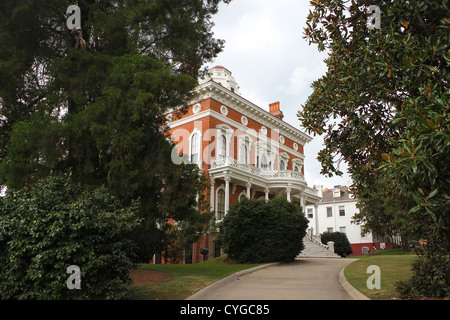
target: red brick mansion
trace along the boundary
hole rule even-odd
[[[281,196],[304,207],[308,204],[316,206],[321,199],[316,189],[307,186],[304,176],[304,145],[312,140],[309,136],[284,121],[279,101],[268,106],[268,111],[243,98],[240,94],[238,85],[229,70],[219,65],[209,70],[209,77],[203,79],[195,90],[196,98],[190,105],[187,113],[180,117],[173,113],[167,114],[166,119],[172,139],[176,144],[178,153],[186,156],[191,163],[196,163],[209,180],[211,187],[208,194],[208,199],[218,221],[222,220],[232,205],[245,197],[252,199],[270,199],[276,196]],[[183,263],[194,263],[202,261],[204,257],[200,252],[200,248],[207,248],[209,257],[217,256],[219,251],[213,238],[204,233],[200,240],[189,250],[185,252]]]

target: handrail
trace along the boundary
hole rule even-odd
[[[227,157],[219,159],[213,160],[211,168],[232,167],[248,173],[259,176],[266,179],[288,179],[299,180],[304,181],[304,177],[302,173],[297,171],[285,170],[281,171],[273,170],[262,170],[262,169],[249,164],[245,164],[231,157]]]
[[[305,238],[318,245],[330,251],[330,252],[334,252],[334,245],[332,249],[330,246],[330,245],[323,244],[321,240],[321,235],[313,235],[311,234],[311,230],[308,230],[308,234],[304,236],[306,237]],[[335,244],[332,242],[331,242],[331,243]]]
[[[328,250],[329,250],[329,246],[322,243],[320,239],[320,236],[313,235],[310,239],[311,241]]]

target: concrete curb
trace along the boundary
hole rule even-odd
[[[241,276],[248,274],[276,265],[281,264],[278,262],[270,263],[237,272],[223,278],[215,282],[214,282],[185,299],[188,300],[203,300],[208,294],[208,290],[214,290],[214,288],[220,287],[239,278]]]
[[[345,269],[348,265],[341,269],[341,270],[339,274],[339,281],[342,286],[352,299],[357,300],[372,300],[366,296],[362,293],[356,289],[347,281],[345,277],[344,272]]]

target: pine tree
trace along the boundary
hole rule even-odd
[[[30,186],[39,179],[54,173],[70,171],[74,180],[87,185],[104,185],[125,205],[139,198],[141,203],[141,215],[146,219],[142,229],[146,239],[153,239],[146,247],[146,256],[161,246],[163,230],[169,220],[205,220],[199,215],[197,195],[205,185],[194,165],[173,165],[170,156],[173,146],[164,132],[164,114],[172,109],[185,107],[197,82],[198,73],[202,65],[215,57],[223,49],[223,40],[213,39],[211,16],[217,12],[220,0],[145,0],[107,1],[81,0],[77,2],[81,12],[81,30],[69,30],[66,26],[66,9],[71,3],[60,0],[17,1],[5,0],[0,5],[0,183],[12,189]],[[178,202],[171,201],[175,195]]]

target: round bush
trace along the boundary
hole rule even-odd
[[[102,187],[90,191],[70,182],[67,176],[56,176],[40,181],[29,190],[9,191],[5,197],[0,199],[0,299],[122,299],[128,296],[129,291],[127,287],[130,269],[134,266],[129,256],[131,242],[126,237],[138,224],[135,214],[137,207],[137,203],[127,208],[122,208],[117,200]],[[80,289],[74,288],[70,289],[67,284],[74,272],[67,268],[73,264],[79,267],[81,284]]]
[[[240,263],[262,263],[293,260],[304,248],[303,239],[306,233],[308,222],[300,206],[293,204],[282,198],[276,198],[267,202],[263,200],[251,200],[245,199],[231,206],[220,227],[219,242],[224,251],[232,259]]]
[[[323,244],[327,244],[330,240],[334,242],[334,252],[343,257],[347,256],[353,253],[350,243],[345,233],[337,232],[324,232],[321,236],[321,240]]]

